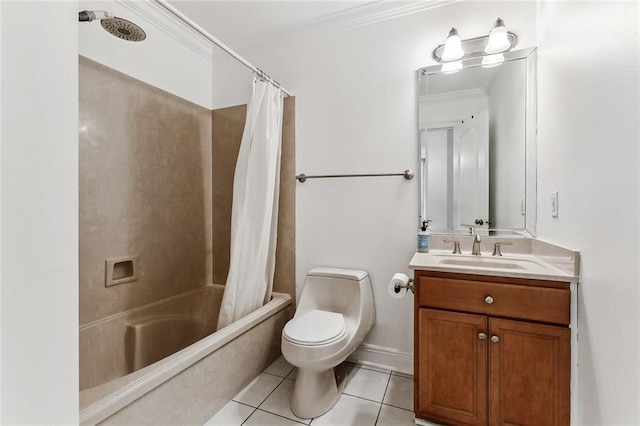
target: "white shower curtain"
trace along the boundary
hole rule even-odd
[[[234,176],[232,213],[230,265],[218,321],[218,330],[252,312],[271,299],[275,262],[279,190],[283,108],[283,92],[268,82],[254,78],[252,98],[247,108],[246,121]]]

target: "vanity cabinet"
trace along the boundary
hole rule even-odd
[[[570,341],[570,294],[569,283],[561,282],[415,270],[415,375],[414,409],[416,418],[452,425],[570,425],[570,376],[571,372]]]

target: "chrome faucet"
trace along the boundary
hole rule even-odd
[[[494,250],[492,254],[494,256],[502,256],[502,254],[500,248],[501,245],[512,245],[512,242],[508,242],[502,241],[500,242],[496,242],[494,245]]]
[[[450,240],[446,239],[442,241],[445,243],[452,243],[454,244],[454,248],[453,249],[452,254],[461,254],[460,246],[460,242],[456,240]]]
[[[476,229],[473,229],[473,245],[471,254],[474,255],[481,255],[481,237],[478,233]]]

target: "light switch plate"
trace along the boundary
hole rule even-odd
[[[558,191],[553,191],[551,194],[551,211],[552,217],[558,217]]]

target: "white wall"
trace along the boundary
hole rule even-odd
[[[77,2],[21,2],[2,2],[0,33],[2,106],[0,115],[2,144],[1,169],[1,292],[0,308],[2,320],[0,381],[2,414],[0,424],[72,424],[78,422],[78,243],[77,140],[78,102],[77,57],[78,53]]]
[[[579,416],[577,425],[635,425],[640,423],[640,278],[639,263],[640,215],[639,154],[640,126],[640,43],[639,34],[640,5],[637,1],[619,2],[553,2],[539,3],[539,66],[538,142],[539,188],[538,230],[540,237],[582,251],[582,281],[579,294]],[[550,191],[559,191],[559,218],[552,218],[550,212]]]
[[[417,68],[433,64],[431,51],[443,42],[451,26],[456,26],[464,38],[487,34],[497,16],[502,17],[511,30],[518,33],[521,47],[534,46],[536,38],[535,2],[466,2],[456,3],[424,12],[312,39],[303,39],[280,48],[247,55],[247,59],[270,74],[296,96],[296,170],[304,174],[401,172],[408,168],[418,170]],[[297,231],[296,246],[297,292],[301,293],[306,271],[318,265],[367,269],[371,276],[377,313],[376,327],[366,341],[400,355],[411,356],[413,347],[412,296],[397,301],[388,297],[385,287],[395,271],[410,273],[407,265],[416,248],[416,236],[418,229],[418,182],[392,178],[313,180],[297,185]],[[248,102],[251,76],[237,64],[229,63],[224,66],[214,66],[214,105],[225,106]]]
[[[104,30],[98,21],[77,24],[79,28],[79,51],[81,55],[173,94],[207,108],[211,108],[212,84],[212,57],[214,49],[210,42],[187,27],[154,2],[149,2],[114,0],[81,0],[79,10],[105,10],[118,17],[126,19],[140,26],[148,36],[143,42],[125,41],[113,36]]]

